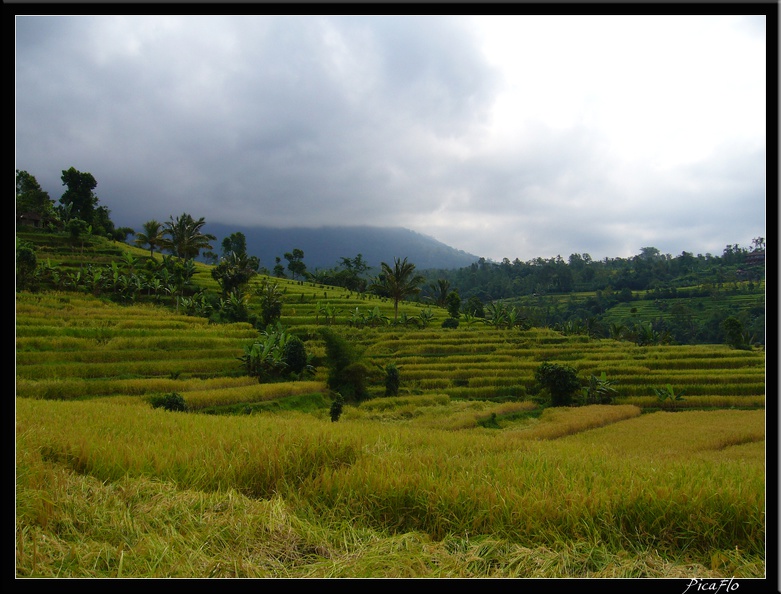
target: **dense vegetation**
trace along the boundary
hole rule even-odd
[[[240,234],[226,240],[218,264],[201,264],[192,256],[209,244],[199,221],[185,214],[162,224],[146,226],[138,246],[97,234],[27,226],[17,227],[16,369],[16,577],[765,577],[765,352],[749,336],[737,310],[718,344],[675,344],[650,324],[606,335],[575,325],[538,323],[520,303],[463,299],[444,278],[425,286],[410,263],[398,258],[374,276],[346,274],[341,278],[367,282],[349,287],[318,283],[299,266],[282,275],[266,275],[243,249]],[[341,268],[355,274],[362,261],[350,258]],[[289,264],[303,263],[291,249]],[[620,303],[639,308],[643,300]]]

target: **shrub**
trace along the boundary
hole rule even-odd
[[[323,328],[320,332],[325,342],[326,356],[326,362],[329,367],[327,381],[328,388],[343,395],[346,401],[361,401],[367,396],[366,381],[369,375],[369,370],[360,360],[362,354],[349,342],[328,328]]]
[[[534,376],[538,383],[548,390],[551,396],[551,404],[554,406],[567,406],[571,404],[573,395],[580,387],[576,372],[572,367],[544,362],[535,370]]]
[[[337,394],[334,399],[331,405],[330,410],[330,417],[332,422],[337,422],[342,414],[344,403],[344,399],[341,394]]]
[[[396,396],[398,393],[400,385],[400,375],[399,368],[393,363],[389,363],[385,368],[385,396]]]
[[[459,320],[453,317],[449,317],[444,320],[443,321],[441,325],[442,328],[454,328],[452,329],[458,328],[459,324]]]
[[[307,366],[307,354],[305,346],[302,340],[296,336],[291,336],[284,345],[283,349],[282,358],[287,367],[288,371],[299,375]]]
[[[187,411],[187,406],[185,400],[179,393],[174,392],[160,396],[153,396],[150,398],[150,402],[153,408],[162,408],[169,411]]]

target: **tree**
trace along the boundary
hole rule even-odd
[[[290,373],[299,375],[307,369],[309,361],[304,342],[298,336],[291,335],[283,347],[283,359]]]
[[[394,396],[398,395],[400,384],[400,371],[398,367],[395,363],[388,363],[385,367],[385,396]]]
[[[224,238],[221,244],[223,257],[226,257],[229,253],[233,252],[240,255],[246,255],[246,238],[244,234],[240,232],[236,232]]]
[[[335,396],[330,408],[330,417],[332,422],[337,422],[342,414],[345,402],[343,396],[337,393]]]
[[[460,313],[461,300],[456,290],[450,292],[447,296],[446,301],[446,306],[449,314],[451,318],[459,319]]]
[[[728,316],[722,323],[722,327],[725,333],[725,342],[732,348],[743,350],[751,350],[750,342],[751,342],[744,329],[742,322],[737,318],[733,316]]]
[[[17,213],[33,212],[43,217],[54,215],[54,202],[50,199],[49,194],[42,189],[34,176],[23,170],[16,170],[16,209]]]
[[[435,304],[441,307],[445,307],[447,303],[447,299],[450,293],[450,282],[445,279],[439,279],[434,283],[430,283],[428,287],[432,290],[433,296],[432,298]],[[451,316],[452,317],[459,317],[457,316]]]
[[[16,290],[26,290],[32,287],[37,267],[37,256],[36,256],[34,247],[31,243],[20,241],[17,237],[16,244]]]
[[[230,251],[211,271],[212,278],[221,286],[223,297],[234,291],[241,292],[247,286],[250,281],[257,273],[257,266],[260,264],[257,258],[252,259],[245,254]]]
[[[150,257],[153,257],[155,249],[165,245],[165,236],[163,230],[163,224],[153,219],[143,224],[143,231],[136,234],[135,245],[141,248],[149,247],[150,251]]]
[[[554,406],[569,406],[572,402],[573,395],[580,387],[580,383],[577,378],[577,373],[573,367],[544,362],[534,371],[535,378],[539,384],[548,390],[551,396],[551,404]]]
[[[394,303],[394,321],[398,319],[398,303],[407,297],[421,292],[419,286],[426,280],[423,276],[414,274],[415,265],[407,262],[406,256],[402,261],[395,257],[393,268],[385,262],[380,263],[382,271],[372,285],[373,289],[377,294],[391,298]]]
[[[274,323],[280,318],[283,305],[282,293],[279,288],[278,284],[269,282],[266,278],[256,290],[256,295],[259,297],[261,310],[261,318],[260,322],[263,329],[273,323]]]
[[[465,313],[478,318],[485,318],[485,313],[484,306],[481,300],[477,296],[473,296],[468,299],[466,304],[464,308]]]
[[[343,269],[337,273],[335,280],[337,286],[342,286],[350,290],[362,292],[366,289],[366,279],[362,277],[370,267],[363,258],[362,254],[358,253],[354,258],[342,257],[340,265]]]
[[[289,261],[287,268],[291,273],[294,280],[299,276],[304,276],[306,272],[306,266],[303,261],[304,253],[301,249],[296,248],[289,252],[284,254],[284,258]]]
[[[281,258],[277,256],[275,259],[275,265],[273,269],[273,273],[275,277],[280,278],[285,278],[284,267],[281,263]]]
[[[325,344],[328,373],[326,382],[329,389],[342,395],[346,401],[352,401],[359,402],[367,396],[366,383],[370,371],[361,360],[362,354],[354,345],[328,328],[322,328],[320,332]]]
[[[83,252],[84,237],[89,235],[93,232],[91,226],[84,220],[77,218],[72,218],[66,225],[66,230],[74,242],[81,240],[81,247]]]
[[[249,267],[256,272],[260,267],[260,261],[258,257],[248,255],[246,249],[246,238],[244,234],[240,232],[235,232],[228,237],[224,238],[221,244],[222,250],[222,256],[227,259],[231,253],[235,253],[240,257],[245,257]]]
[[[163,247],[168,250],[175,256],[186,261],[196,258],[202,249],[212,249],[210,242],[217,239],[214,235],[201,233],[202,228],[205,224],[204,217],[194,221],[191,215],[184,213],[175,219],[171,217],[164,227],[165,242]]]
[[[98,202],[98,198],[93,191],[97,184],[95,178],[89,173],[83,173],[72,167],[70,169],[62,171],[61,181],[63,185],[68,187],[60,199],[60,203],[65,206],[72,205],[71,216],[85,221],[89,224],[93,224],[95,211]]]

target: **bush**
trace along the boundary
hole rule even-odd
[[[575,369],[569,366],[566,366],[544,362],[535,371],[535,378],[539,384],[548,390],[551,396],[551,404],[554,406],[569,406],[572,402],[573,394],[581,388]]]
[[[400,375],[399,368],[393,363],[389,363],[385,368],[386,377],[385,378],[385,396],[396,396],[398,393],[400,385]]]
[[[169,411],[187,411],[187,406],[185,400],[180,394],[175,392],[161,396],[153,396],[150,398],[150,402],[153,408],[162,408]]]
[[[441,325],[442,328],[454,328],[452,329],[458,328],[459,324],[459,320],[453,317],[449,317],[444,320],[443,321]]]
[[[344,399],[341,394],[337,394],[332,403],[330,409],[330,417],[332,422],[337,422],[342,414],[344,403]]]
[[[287,370],[292,373],[299,374],[307,367],[307,354],[305,346],[302,340],[295,336],[291,336],[284,345],[283,349],[282,358],[287,367]]]
[[[329,367],[327,381],[328,388],[343,395],[346,401],[360,401],[367,397],[366,383],[369,376],[369,370],[360,360],[363,354],[346,340],[328,328],[324,328],[319,331],[325,342],[326,354],[326,362]]]

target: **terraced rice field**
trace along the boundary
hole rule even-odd
[[[455,399],[526,400],[534,383],[534,370],[544,361],[571,365],[583,379],[605,372],[617,389],[617,402],[650,407],[661,406],[652,389],[671,384],[677,392],[685,391],[685,400],[664,405],[679,407],[764,407],[765,398],[765,354],[763,350],[739,351],[723,345],[639,346],[631,342],[563,335],[550,329],[502,330],[480,325],[446,330],[439,327],[446,314],[434,307],[435,318],[426,329],[413,326],[351,327],[346,315],[338,314],[329,320],[318,314],[316,295],[321,291],[331,295],[352,295],[342,301],[364,310],[380,306],[385,315],[392,316],[392,303],[386,299],[363,299],[357,294],[288,281],[288,288],[297,287],[304,297],[287,290],[281,323],[303,338],[309,352],[321,361],[325,350],[316,330],[330,324],[363,350],[366,361],[379,368],[394,362],[401,370],[402,394],[445,394]],[[142,395],[167,390],[201,389],[198,383],[232,377],[238,385],[254,382],[243,374],[238,358],[259,333],[249,324],[210,325],[206,319],[181,315],[154,305],[120,306],[79,293],[20,294],[16,306],[16,363],[17,395],[41,398],[77,399],[113,395]],[[401,308],[412,317],[421,311],[421,305],[406,304]],[[323,382],[327,370],[319,365],[313,380]],[[380,396],[380,381],[369,390]]]

